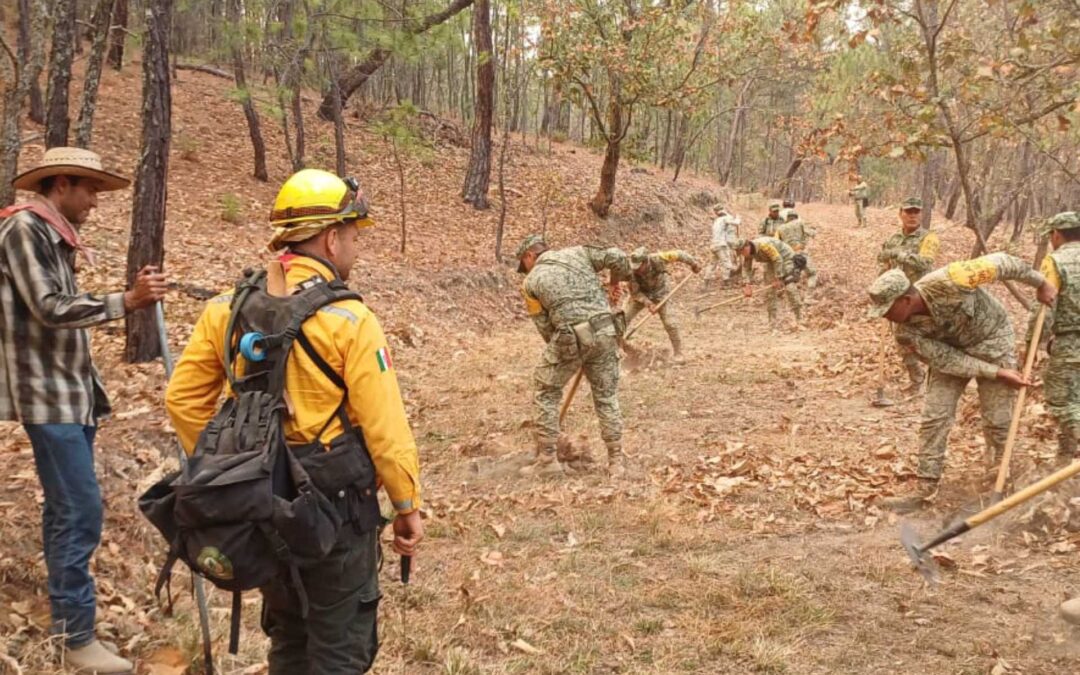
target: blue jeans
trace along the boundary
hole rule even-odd
[[[103,517],[102,499],[94,468],[93,449],[96,427],[76,424],[23,425],[32,444],[37,471],[44,493],[44,504],[42,521],[44,556],[48,573],[48,593],[50,598],[52,619],[51,633],[64,635],[69,649],[85,645],[94,639],[96,603],[94,582],[89,570],[89,561],[100,542]]]

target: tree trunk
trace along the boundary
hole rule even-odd
[[[0,121],[0,178],[0,209],[14,202],[15,192],[11,182],[17,172],[19,154],[21,149],[20,120],[23,102],[35,85],[42,68],[46,15],[46,8],[43,0],[29,0],[26,7],[29,13],[28,22],[31,29],[25,39],[36,40],[22,49],[22,38],[20,37],[19,52],[27,55],[28,62],[19,58],[10,60],[7,53],[0,54],[0,81],[8,85],[2,92],[3,112]],[[4,64],[10,66],[6,72],[3,68]]]
[[[341,104],[344,105],[357,90],[386,62],[392,52],[385,48],[375,48],[369,52],[361,62],[352,69],[338,78],[337,88],[340,92]],[[410,35],[419,35],[451,18],[472,4],[474,0],[454,0],[446,9],[426,16],[422,19],[409,21],[404,28]],[[322,100],[318,112],[319,117],[325,120],[333,120],[333,93],[327,93]]]
[[[786,197],[792,181],[804,162],[805,158],[796,154],[789,164],[784,176],[777,184],[770,195],[774,198],[781,198]]]
[[[164,238],[171,125],[171,88],[169,55],[168,50],[172,9],[172,0],[149,0],[146,15],[143,62],[143,82],[142,135],[140,159],[135,175],[131,233],[127,262],[127,278],[130,285],[139,270],[147,264],[161,265],[164,258]],[[161,355],[153,311],[147,309],[127,315],[126,321],[126,343],[125,356],[128,362],[146,362]]]
[[[589,205],[591,209],[597,216],[604,218],[608,215],[613,202],[622,141],[625,135],[623,120],[623,112],[617,84],[613,79],[613,85],[609,94],[606,131],[606,147],[599,188]]]
[[[722,159],[719,168],[718,179],[721,184],[726,186],[731,179],[736,153],[736,149],[746,118],[745,99],[754,80],[746,80],[737,93],[734,105],[735,109]]]
[[[336,73],[333,54],[327,53],[324,58],[327,64],[327,73],[331,83],[332,91],[335,95],[333,116],[335,144],[335,168],[339,176],[347,176],[346,136],[345,132],[344,113],[339,90],[337,90]],[[328,41],[324,32],[324,43],[328,43]]]
[[[128,0],[115,0],[112,20],[114,28],[111,37],[111,45],[108,54],[108,63],[116,70],[122,70],[126,37],[126,31],[128,24]]]
[[[11,182],[17,171],[18,157],[21,145],[20,130],[20,116],[23,99],[27,90],[26,79],[22,77],[22,63],[13,59],[9,59],[7,53],[0,52],[0,82],[4,82],[3,97],[3,116],[0,122],[0,141],[2,148],[0,155],[0,208],[8,207],[14,200],[15,192]]]
[[[100,83],[114,0],[99,0],[94,13],[93,37],[91,51],[86,71],[79,117],[76,124],[76,135],[75,146],[83,148],[90,148],[93,120],[96,109],[97,95]]]
[[[940,162],[940,153],[933,149],[922,168],[922,176],[921,197],[923,204],[921,223],[922,227],[929,228],[931,223],[932,213],[936,203],[936,197],[935,184]]]
[[[261,133],[260,121],[247,85],[244,60],[245,42],[245,32],[239,23],[242,22],[240,0],[229,0],[228,11],[232,22],[238,30],[238,34],[232,37],[231,53],[234,71],[234,81],[239,92],[253,150],[253,176],[258,180],[264,182],[268,181],[265,144]]]
[[[28,79],[26,86],[29,92],[30,106],[29,118],[35,123],[43,124],[45,120],[44,103],[38,79],[44,63],[46,20],[47,10],[41,0],[19,0],[19,21],[18,54],[20,69]]]
[[[293,164],[293,170],[296,171],[302,170],[306,165],[306,138],[301,97],[300,92],[299,78],[298,77],[296,83],[292,91],[292,105],[293,121],[296,135],[295,138],[295,152]]]
[[[67,145],[69,128],[69,89],[76,37],[76,0],[56,0],[54,7],[54,25],[48,82],[45,141],[47,148]]]
[[[473,12],[473,38],[477,54],[477,93],[475,106],[470,157],[462,191],[463,200],[478,209],[489,208],[488,193],[490,183],[495,70],[490,19],[490,0],[477,0]]]

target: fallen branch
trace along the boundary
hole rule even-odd
[[[186,70],[199,72],[226,79],[234,80],[234,75],[224,70],[210,66],[195,64],[176,64],[176,70]]]

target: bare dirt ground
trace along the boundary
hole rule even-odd
[[[516,275],[490,261],[491,213],[477,216],[455,201],[465,154],[459,149],[438,148],[433,170],[413,166],[419,187],[409,256],[396,254],[393,177],[380,163],[376,138],[352,157],[388,212],[354,280],[387,328],[423,461],[428,537],[407,591],[396,582],[397,561],[384,564],[380,673],[1080,673],[1080,634],[1057,619],[1057,603],[1076,592],[1076,531],[1066,495],[943,548],[941,585],[931,589],[912,571],[898,540],[898,520],[873,505],[878,498],[903,489],[913,467],[919,398],[902,399],[899,361],[888,343],[889,393],[899,404],[882,410],[868,404],[880,382],[878,354],[884,326],[863,321],[863,290],[874,275],[873,253],[894,226],[892,208],[872,209],[870,227],[858,230],[847,205],[808,204],[798,208],[820,230],[814,249],[823,278],[803,331],[770,337],[760,296],[694,318],[693,308],[733,295],[726,291],[702,297],[695,281],[676,302],[690,361],[678,367],[659,357],[650,366],[624,372],[621,395],[633,473],[615,482],[599,471],[546,482],[518,478],[511,467],[532,448],[530,375],[542,343],[521,309]],[[172,438],[161,407],[161,364],[120,364],[122,325],[96,330],[95,348],[118,411],[99,436],[99,470],[108,503],[105,539],[96,560],[102,632],[139,657],[141,674],[178,675],[199,659],[185,575],[178,575],[176,617],[164,617],[150,590],[165,546],[135,512],[134,497],[168,466]],[[185,74],[176,102],[181,129],[199,141],[199,161],[174,158],[167,267],[187,283],[221,289],[247,264],[256,264],[273,189],[242,177],[234,165],[244,137],[237,110],[217,127],[201,120],[200,109],[223,98],[227,82]],[[592,241],[685,247],[704,256],[709,218],[694,196],[717,187],[700,178],[672,187],[666,176],[626,172],[620,177],[620,211],[607,223],[589,219],[583,208],[599,160],[582,149],[557,148],[556,159],[521,149],[516,156],[511,183],[527,197],[511,209],[510,247],[539,221],[534,192],[553,171],[565,188],[551,219],[551,237],[558,245]],[[29,673],[53,673],[39,535],[39,493],[28,443],[18,428],[0,429],[0,459],[6,470],[0,496],[0,650]],[[943,496],[917,523],[925,535],[978,492],[982,446],[973,395],[967,395],[953,434]],[[126,196],[104,200],[87,236],[104,252],[104,267],[82,273],[84,288],[109,288],[120,283],[128,210]],[[241,656],[226,656],[228,596],[212,595],[216,648],[223,673],[265,673],[257,594],[248,594]],[[106,79],[100,146],[130,158],[137,71]],[[1018,474],[1047,474],[1053,450],[1050,427],[1036,391],[1022,430]],[[587,388],[582,388],[567,422],[570,429],[604,464]],[[179,351],[202,304],[180,293],[169,304],[172,343]],[[216,199],[224,189],[250,199],[249,223],[222,224]],[[939,221],[944,261],[966,256],[972,237],[960,227]],[[748,228],[762,216],[761,197],[740,195],[735,202]],[[634,339],[663,355],[667,338],[654,320]]]

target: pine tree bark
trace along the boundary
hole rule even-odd
[[[54,7],[54,25],[46,101],[46,122],[45,140],[47,148],[67,145],[69,130],[69,89],[76,37],[76,0],[56,0]]]
[[[40,73],[43,68],[45,47],[46,15],[47,11],[42,0],[19,0],[19,21],[18,58],[22,72],[26,74],[30,105],[29,117],[34,123],[43,124],[45,119],[44,102],[39,82]]]
[[[477,93],[474,116],[470,157],[462,191],[463,200],[478,209],[489,208],[488,193],[490,184],[495,70],[490,19],[490,0],[477,0],[473,12],[473,38],[477,53]]]
[[[241,94],[242,107],[245,117],[253,150],[253,175],[258,181],[268,182],[265,145],[261,132],[260,120],[254,106],[246,81],[244,57],[245,39],[245,32],[239,26],[241,19],[240,0],[229,0],[229,12],[231,21],[240,33],[232,38],[231,53],[234,72],[234,79],[237,89]]]
[[[116,70],[121,70],[123,66],[126,31],[128,24],[128,0],[115,0],[115,5],[113,11],[112,23],[113,29],[110,36],[111,44],[108,54],[108,64]]]
[[[378,70],[382,67],[392,54],[391,50],[384,48],[375,48],[369,52],[359,64],[338,78],[337,89],[340,93],[341,105],[344,106],[353,94]],[[474,0],[454,0],[446,9],[426,16],[422,19],[409,21],[405,26],[405,31],[412,35],[419,35],[451,18],[473,4]],[[334,94],[332,87],[322,100],[318,112],[320,118],[328,121],[333,119]]]
[[[4,48],[0,54],[0,84],[0,92],[3,103],[3,112],[0,121],[0,188],[0,209],[14,202],[15,192],[11,182],[17,172],[19,154],[21,149],[20,120],[24,100],[28,97],[42,69],[44,44],[46,8],[43,0],[29,0],[25,9],[29,12],[28,23],[32,29],[25,38],[32,40],[37,36],[37,41],[26,45],[25,53],[22,48],[23,40],[22,36],[17,51],[27,54],[25,61],[8,50],[7,44],[0,34],[0,44]]]
[[[167,194],[167,183],[171,128],[171,88],[169,54],[169,41],[172,13],[172,0],[148,0],[143,59],[143,81],[142,138],[140,160],[135,175],[131,233],[127,261],[127,277],[130,285],[139,270],[147,264],[161,265],[164,258],[164,236]],[[126,344],[125,355],[128,362],[145,362],[160,356],[160,351],[153,310],[147,309],[127,315],[126,321]]]
[[[83,148],[90,148],[93,120],[96,109],[97,95],[100,83],[114,0],[99,0],[94,12],[94,23],[92,29],[92,46],[87,66],[79,116],[76,125],[76,135],[75,146]]]

